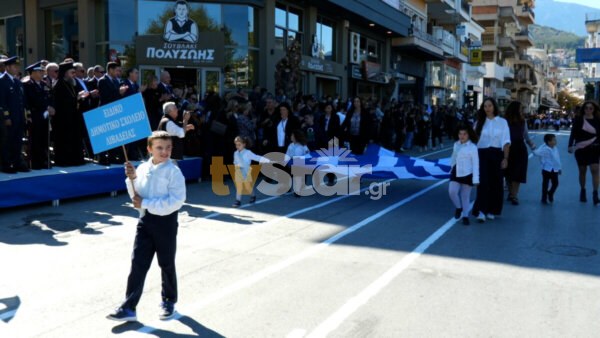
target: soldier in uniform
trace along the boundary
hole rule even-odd
[[[43,81],[43,70],[41,61],[31,65],[26,68],[30,75],[29,80],[23,83],[26,104],[31,122],[30,149],[31,166],[34,170],[49,168],[50,166],[48,155],[49,125],[50,116],[54,116],[55,112],[51,102],[50,88],[47,83]]]
[[[29,170],[22,158],[22,151],[23,139],[25,128],[25,104],[24,93],[22,84],[16,77],[19,72],[18,57],[12,57],[2,60],[6,68],[6,73],[0,80],[0,106],[3,117],[3,125],[5,137],[5,143],[2,149],[2,171],[6,173],[28,172]]]

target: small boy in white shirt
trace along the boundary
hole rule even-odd
[[[553,203],[554,199],[554,194],[558,186],[558,175],[562,174],[561,167],[561,163],[559,153],[556,146],[557,142],[555,134],[544,134],[544,144],[532,152],[539,157],[542,169],[542,175],[543,179],[542,186],[542,197],[541,202],[544,204]],[[552,186],[548,190],[549,183],[552,182]]]

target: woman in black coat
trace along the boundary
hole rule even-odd
[[[342,134],[344,135],[346,141],[350,142],[350,149],[353,154],[359,155],[363,154],[369,138],[370,126],[370,118],[368,110],[363,108],[361,98],[355,97],[351,106],[341,127]]]
[[[505,174],[508,183],[509,191],[508,201],[515,205],[519,205],[518,196],[520,185],[526,183],[527,170],[528,166],[528,155],[526,143],[532,148],[536,147],[529,138],[525,120],[522,114],[522,104],[518,101],[512,101],[508,106],[505,113],[505,117],[508,123],[510,132],[510,139],[511,143],[507,169]]]
[[[317,143],[318,147],[324,149],[328,148],[328,144],[331,139],[340,137],[340,130],[341,126],[339,117],[333,108],[333,104],[330,102],[326,102],[323,107],[323,114],[319,118],[317,125]]]

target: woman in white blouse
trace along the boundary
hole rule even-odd
[[[499,115],[498,107],[494,99],[490,98],[485,98],[478,112],[475,127],[476,133],[479,138],[477,145],[479,157],[480,169],[480,184],[477,189],[477,195],[475,203],[472,210],[473,215],[477,216],[477,220],[481,223],[488,219],[492,220],[497,216],[501,214],[503,205],[503,171],[507,168],[510,148],[510,132],[507,121]]]

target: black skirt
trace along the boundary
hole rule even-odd
[[[452,166],[450,181],[456,182],[462,184],[473,186],[473,175],[471,174],[468,175],[463,177],[457,177],[456,174],[456,166],[454,166],[453,168]]]
[[[579,149],[575,150],[575,156],[578,166],[586,166],[600,163],[600,145],[591,144],[586,147]]]

